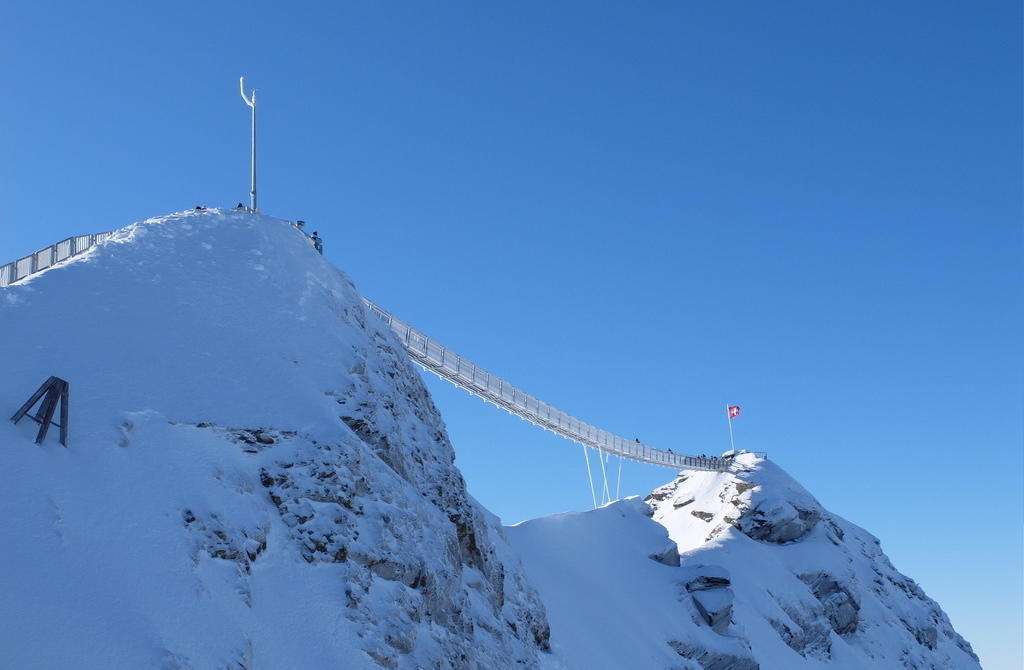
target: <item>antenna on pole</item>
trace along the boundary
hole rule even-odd
[[[251,176],[250,207],[253,212],[257,212],[256,168],[256,89],[252,90],[249,96],[246,95],[244,84],[244,77],[240,77],[240,90],[241,96],[244,101],[251,109]]]

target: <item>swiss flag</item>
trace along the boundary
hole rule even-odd
[[[739,416],[741,410],[740,406],[727,406],[728,414],[728,418],[735,418]]]

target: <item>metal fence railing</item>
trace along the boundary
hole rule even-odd
[[[475,395],[528,421],[578,443],[615,455],[632,460],[670,468],[725,471],[733,460],[728,458],[692,456],[654,448],[636,439],[630,440],[580,420],[526,393],[503,379],[493,375],[418,331],[364,297],[364,302],[371,311],[388,324],[397,335],[412,359],[422,367]]]
[[[576,418],[528,394],[501,378],[495,376],[421,333],[371,301],[364,298],[365,305],[395,332],[413,361],[425,369],[496,406],[577,443],[632,460],[669,468],[724,471],[733,463],[731,458],[692,456],[654,448],[637,440],[629,440]],[[0,267],[0,287],[5,287],[83,253],[112,236],[112,231],[95,234],[71,237]]]
[[[0,287],[8,286],[18,281],[85,252],[111,236],[111,232],[93,234],[71,237],[24,257],[0,267]]]

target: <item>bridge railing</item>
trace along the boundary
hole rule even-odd
[[[113,234],[108,232],[71,237],[24,257],[0,267],[0,287],[7,286],[27,277],[87,251]]]
[[[371,311],[390,326],[414,361],[426,369],[472,393],[537,425],[569,439],[624,458],[667,467],[721,471],[727,469],[730,460],[714,457],[690,456],[654,448],[637,440],[629,440],[576,418],[527,393],[505,380],[490,373],[432,339],[364,297],[364,302]]]

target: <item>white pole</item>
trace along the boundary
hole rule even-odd
[[[247,97],[245,92],[244,83],[244,77],[240,77],[240,87],[241,97],[251,109],[251,174],[250,207],[253,212],[257,212],[256,168],[256,90],[252,90],[251,95]]]
[[[611,476],[606,481],[606,492],[607,502],[612,502],[613,499],[611,495],[610,490]],[[610,458],[611,454],[606,452],[605,455],[605,462],[608,466],[609,473],[611,473]]]
[[[586,445],[581,445],[583,449],[590,488],[592,496],[593,508],[596,509],[598,505],[597,504],[595,489],[590,464],[588,451]]]
[[[729,428],[730,440],[730,444],[731,450],[735,451],[734,438],[732,424],[731,420],[732,418],[728,402],[726,406],[726,411]]]
[[[606,467],[606,463],[603,452],[598,451],[599,460],[601,465],[603,480],[602,501],[602,505],[612,501],[608,484],[608,477]]]

